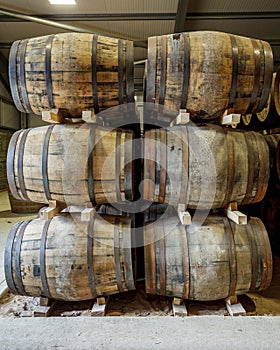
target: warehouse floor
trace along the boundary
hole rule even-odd
[[[24,297],[8,295],[0,303],[0,329],[1,349],[7,349],[38,348],[42,349],[51,347],[73,349],[81,348],[114,349],[143,349],[150,348],[167,349],[189,348],[204,349],[226,349],[234,344],[234,349],[280,349],[280,340],[278,335],[280,323],[280,317],[270,317],[274,316],[280,316],[280,258],[274,256],[274,274],[271,286],[266,292],[248,294],[255,307],[248,315],[265,315],[265,317],[219,317],[211,315],[222,315],[218,306],[207,304],[190,304],[188,309],[192,315],[210,315],[210,316],[189,317],[184,319],[169,316],[163,317],[98,317],[53,317],[45,319],[39,318],[14,318],[14,311],[20,305],[26,303]],[[5,242],[10,229],[14,223],[36,217],[36,215],[21,215],[11,213],[7,192],[0,192],[0,285],[4,279],[4,271],[3,267]],[[113,299],[110,315],[119,315],[116,305],[121,302],[121,298]],[[130,299],[135,303],[139,302],[143,304],[143,300],[136,295]],[[145,316],[154,314],[143,310],[136,315]],[[124,312],[123,314],[131,316],[134,312]],[[129,310],[135,305],[131,304]],[[211,312],[206,312],[208,307]]]

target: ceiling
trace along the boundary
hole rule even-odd
[[[10,46],[13,41],[26,38],[68,31],[77,29],[110,36],[130,39],[135,42],[135,61],[144,60],[147,56],[147,38],[154,35],[169,34],[175,32],[199,30],[215,30],[267,40],[271,44],[274,55],[275,66],[280,65],[280,0],[274,0],[226,0],[107,0],[76,0],[77,6],[57,6],[49,4],[48,0],[8,0],[0,3],[0,78],[7,81],[6,66]],[[10,16],[13,11],[18,13],[50,21],[54,25],[58,23],[79,28],[62,29],[55,26],[37,23]],[[137,65],[135,69],[135,82],[140,90],[142,85],[143,66]],[[8,11],[9,15],[3,13]]]

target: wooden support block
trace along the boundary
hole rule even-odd
[[[0,287],[0,300],[8,293],[9,289],[5,280],[1,282]]]
[[[247,215],[244,214],[237,210],[237,204],[238,203],[235,202],[231,203],[226,211],[226,214],[228,218],[234,222],[239,225],[246,225],[247,223]]]
[[[43,111],[42,114],[42,120],[49,123],[65,123],[65,121],[60,112],[59,109],[51,109],[53,110]]]
[[[60,203],[54,200],[50,200],[52,201],[49,201],[49,207],[43,208],[41,209],[39,213],[40,215],[40,219],[45,220],[49,220],[59,213],[61,210],[65,208],[65,205],[63,205]]]
[[[21,312],[20,313],[20,317],[32,317],[33,316],[33,312],[31,311],[25,310]]]
[[[225,115],[221,117],[220,122],[221,125],[234,125],[240,123],[241,115],[239,114],[228,114],[230,115]]]
[[[94,316],[104,316],[106,315],[106,311],[108,306],[109,298],[99,297],[95,302],[91,311],[91,315]]]
[[[82,210],[81,215],[81,221],[90,221],[94,216],[96,212],[94,208],[86,208]]]
[[[232,298],[228,298],[227,300],[226,298],[226,307],[231,317],[232,316],[246,316],[246,312],[241,303],[238,302],[237,297],[234,301],[236,302],[234,304],[231,299]]]
[[[180,109],[178,116],[173,120],[170,124],[171,127],[177,125],[185,125],[189,123],[190,119],[190,114],[186,112],[188,111],[185,109]]]
[[[82,120],[87,123],[97,123],[97,119],[94,111],[89,110],[87,111],[83,111],[82,114]]]
[[[49,317],[54,309],[56,305],[56,301],[55,301],[49,306],[37,306],[34,311],[33,313],[34,317]]]
[[[174,298],[172,302],[173,313],[174,317],[186,317],[188,315],[187,311],[186,306],[183,300],[179,298]]]
[[[190,225],[191,223],[191,216],[189,212],[187,211],[186,210],[186,205],[184,204],[179,204],[177,209],[179,218],[183,226],[184,225]]]

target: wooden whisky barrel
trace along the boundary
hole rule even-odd
[[[224,128],[220,126],[203,124],[199,125],[189,124],[185,126],[178,126],[173,128],[152,130],[145,133],[144,144],[144,184],[143,199],[153,202],[166,203],[177,207],[180,203],[185,204],[192,209],[206,209],[227,207],[229,203],[234,201],[240,204],[247,204],[262,201],[267,189],[269,176],[269,151],[266,142],[261,134],[253,132],[245,132],[240,130]]]
[[[57,216],[48,221],[44,221],[39,219],[17,223],[12,229],[7,240],[5,255],[5,275],[8,286],[13,293],[35,297],[43,296],[59,300],[72,301],[87,300],[100,296],[104,296],[135,289],[132,269],[131,240],[131,223],[128,218],[112,217],[104,220],[100,215],[88,222],[80,221],[79,216],[71,215]]]
[[[8,192],[10,205],[11,207],[11,211],[15,213],[23,214],[36,213],[43,207],[43,204],[38,203],[29,201],[20,200],[13,197],[9,190]]]
[[[265,135],[264,137],[269,147],[270,163],[270,177],[271,185],[280,183],[279,182],[279,175],[278,171],[279,165],[279,154],[277,157],[277,149],[280,142],[280,134],[268,134],[270,135]]]
[[[34,202],[47,203],[52,199],[72,205],[81,205],[86,202],[91,202],[95,204],[101,204],[109,202],[118,202],[127,199],[133,199],[133,181],[132,148],[133,133],[129,130],[109,129],[88,124],[80,125],[66,125],[61,124],[17,131],[12,137],[9,145],[7,161],[7,171],[9,186],[14,197],[18,199],[30,200]]]
[[[219,118],[227,108],[233,108],[235,113],[246,114],[258,112],[264,108],[269,94],[273,71],[273,57],[271,47],[267,42],[226,33],[210,31],[192,32],[167,35],[148,38],[148,68],[146,101],[164,105],[172,110],[187,109],[193,120]]]
[[[280,142],[278,142],[276,154],[276,167],[279,180],[280,182]]]
[[[133,42],[91,34],[81,33],[61,33],[57,34],[22,40],[14,42],[11,48],[9,60],[9,76],[12,94],[15,105],[21,111],[40,115],[43,110],[48,110],[59,107],[62,116],[81,117],[82,110],[93,110],[97,113],[103,110],[122,103],[134,101],[133,62]]]
[[[178,218],[171,218],[163,220],[158,220],[145,226],[144,230],[145,254],[145,276],[147,293],[204,301],[221,299],[230,296],[243,294],[250,291],[258,291],[266,289],[270,284],[272,276],[272,257],[270,245],[266,230],[260,219],[251,217],[247,225],[236,225],[225,217],[217,216],[209,216],[201,226],[194,232],[190,232],[189,226],[178,225]]]

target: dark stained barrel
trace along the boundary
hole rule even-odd
[[[265,106],[269,94],[273,71],[273,57],[271,48],[268,42],[226,33],[210,31],[198,31],[196,32],[182,33],[150,37],[148,41],[148,67],[146,101],[161,104],[173,110],[186,109],[190,113],[193,120],[219,118],[227,108],[232,108],[235,113],[248,114],[261,111]]]
[[[93,299],[98,296],[104,296],[135,289],[132,268],[131,239],[131,222],[128,218],[112,217],[104,219],[100,216],[95,217],[89,222],[81,222],[79,215],[67,215],[57,216],[48,221],[38,219],[19,223],[13,226],[8,238],[5,251],[5,275],[9,289],[15,294],[26,295],[34,297],[47,297],[59,300],[74,301]]]
[[[40,115],[42,111],[56,108],[60,109],[61,115],[81,118],[82,110],[90,110],[98,112],[116,105],[134,101],[133,63],[134,59],[133,42],[119,39],[104,37],[99,35],[82,33],[62,33],[58,34],[27,39],[14,42],[11,48],[9,60],[9,76],[12,94],[15,105],[21,111]]]
[[[205,221],[195,232],[191,232],[189,226],[178,225],[178,218],[171,218],[147,224],[144,229],[145,255],[145,280],[147,293],[180,298],[205,301],[221,299],[230,296],[243,294],[252,291],[260,291],[269,287],[272,276],[272,257],[270,245],[266,229],[259,218],[250,218],[247,225],[236,225],[225,217],[212,215],[208,217]]]
[[[270,161],[270,170],[271,168],[270,175],[271,185],[279,184],[279,171],[278,173],[279,167],[279,150],[277,154],[277,151],[280,140],[280,134],[269,134],[264,136],[265,139],[269,147]]]
[[[17,131],[12,137],[8,148],[7,169],[9,186],[13,196],[18,199],[30,200],[34,202],[47,203],[52,199],[72,205],[81,205],[87,202],[91,202],[95,205],[110,202],[116,202],[133,198],[133,187],[134,181],[132,159],[132,146],[133,134],[130,130],[109,129],[88,124],[80,125],[69,125],[61,124]]]
[[[145,133],[144,144],[144,184],[143,199],[153,202],[162,203],[167,203],[176,207],[179,203],[185,204],[191,209],[199,209],[222,208],[227,207],[229,203],[235,201],[239,204],[247,204],[261,201],[267,191],[269,176],[269,149],[263,136],[258,133],[229,129],[214,125],[199,125],[189,124],[185,126],[181,126],[165,129],[151,130]]]

